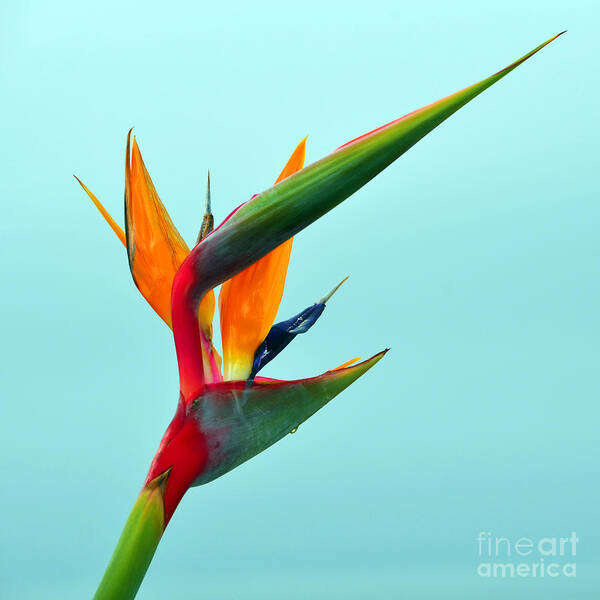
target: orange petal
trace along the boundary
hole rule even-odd
[[[97,198],[78,177],[74,175],[75,178],[84,190],[115,233],[122,243],[126,246],[126,238],[125,234],[119,225],[115,221]]]
[[[269,331],[274,322],[282,298],[293,240],[291,238],[249,267],[222,285],[219,297],[219,304],[224,366],[224,380],[246,379],[251,371],[254,353]],[[277,183],[301,169],[304,165],[306,137],[296,148],[275,183]]]
[[[127,246],[132,276],[139,290],[160,317],[171,327],[171,289],[174,276],[183,261],[189,253],[189,248],[174,225],[159,197],[144,163],[135,136],[132,141],[130,131],[127,138],[126,161],[126,178],[125,195]],[[210,291],[202,300],[199,310],[199,321],[209,341],[215,307],[214,293]]]
[[[275,182],[278,183],[291,175],[302,169],[304,165],[306,148],[306,136],[298,145],[293,152],[285,166]]]
[[[350,366],[360,360],[360,357],[355,357],[345,362],[332,370],[332,371],[336,371]]]

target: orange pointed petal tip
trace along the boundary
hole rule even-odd
[[[275,320],[283,293],[293,240],[289,239],[243,271],[222,285],[219,297],[220,320],[223,345],[224,377],[227,380],[246,379],[251,372],[255,351],[267,335]],[[275,182],[279,182],[303,168],[306,150],[306,138],[304,138],[295,149]]]
[[[306,152],[306,144],[307,136],[299,143],[293,152],[285,166],[278,177],[275,183],[278,183],[291,175],[302,169],[304,165]]]
[[[126,237],[124,232],[120,226],[116,222],[98,199],[84,183],[75,175],[73,175],[97,208],[108,224],[123,244],[126,247]]]
[[[355,357],[343,363],[337,367],[331,370],[335,371],[346,368],[352,365],[361,359],[359,358],[361,357]]]

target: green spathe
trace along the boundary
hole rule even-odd
[[[208,463],[202,474],[192,485],[200,485],[213,480],[260,453],[296,428],[377,363],[385,355],[384,351],[358,364],[345,368],[328,372],[313,378],[293,381],[245,384],[235,387],[229,382],[207,387],[202,395],[192,402],[188,410],[198,422],[207,445]]]

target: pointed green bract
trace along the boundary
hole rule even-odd
[[[294,174],[246,203],[208,237],[194,248],[189,258],[196,273],[196,282],[186,291],[196,301],[208,290],[233,276],[300,231],[350,196],[446,119],[482,92],[505,76],[557,37],[555,36],[512,64],[484,80],[403,117],[347,144],[330,155]]]
[[[288,382],[256,383],[248,387],[242,382],[236,387],[229,382],[206,387],[204,394],[191,404],[189,411],[198,422],[208,448],[208,465],[193,485],[199,485],[210,482],[266,449],[296,428],[377,363],[385,355],[384,351],[354,366],[328,372],[313,378]]]
[[[161,538],[164,530],[164,510],[162,488],[164,477],[160,477],[143,488],[130,514],[103,578],[94,596],[94,600],[131,600],[135,597]]]

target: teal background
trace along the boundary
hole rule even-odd
[[[2,312],[0,598],[77,600],[92,596],[177,400],[177,372],[171,334],[141,298],[130,279],[125,252],[72,177],[76,172],[121,222],[125,135],[133,125],[148,168],[176,224],[190,243],[199,227],[207,167],[211,169],[216,219],[271,184],[299,140],[307,134],[309,163],[351,138],[489,75],[565,28],[570,32],[463,109],[348,201],[297,237],[280,316],[286,319],[321,296],[348,273],[351,279],[331,302],[322,320],[267,368],[265,375],[290,378],[314,375],[357,355],[366,357],[390,345],[386,359],[300,429],[252,461],[186,496],[166,533],[138,597],[142,598],[283,599],[443,598],[596,599],[600,582],[598,440],[600,270],[598,264],[598,3],[590,1],[427,2],[413,3],[372,0],[367,3],[253,3],[3,2],[0,11],[0,74],[2,82]],[[476,576],[478,532],[511,538],[579,535],[576,579],[484,579]]]

